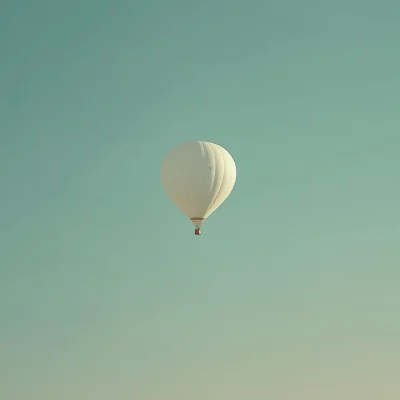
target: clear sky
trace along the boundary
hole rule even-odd
[[[6,400],[245,400],[377,400],[400,398],[400,156],[400,1],[234,0],[107,0],[4,0],[0,14],[0,398]],[[160,164],[171,147],[190,140],[214,141],[226,148],[237,161],[238,182],[228,201],[205,223],[202,237],[194,237],[192,224],[166,196],[160,182]]]

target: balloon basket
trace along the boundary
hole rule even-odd
[[[195,235],[202,235],[202,232],[200,228],[196,228],[195,231]]]

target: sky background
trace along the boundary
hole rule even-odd
[[[400,156],[400,2],[394,1],[240,0],[111,0],[2,0],[0,14],[0,396],[3,400],[245,400],[383,400],[400,398]],[[205,222],[202,237],[194,237],[192,224],[166,196],[160,182],[160,165],[170,148],[190,140],[212,141],[224,146],[234,157],[238,170],[237,184],[229,199]]]

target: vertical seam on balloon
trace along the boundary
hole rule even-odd
[[[228,175],[229,180],[226,180],[223,182],[224,188],[219,194],[219,205],[217,200],[215,203],[214,201],[213,205],[215,209],[219,207],[222,203],[229,195],[233,187],[232,186],[232,179],[233,181],[232,175]],[[227,161],[228,153],[222,150],[223,151],[221,151],[224,162],[225,170],[229,162]],[[222,201],[221,203],[221,199],[223,199]],[[224,177],[225,179],[225,174]],[[222,184],[221,187],[222,189]]]
[[[205,154],[204,143],[200,141],[199,143],[200,143],[202,148],[202,152],[203,158]]]
[[[210,148],[214,158],[214,162],[213,177],[210,189],[210,193],[214,186],[216,174],[216,156],[212,145],[208,143],[207,143],[209,147]]]
[[[216,167],[216,157],[213,147],[210,143],[206,142],[205,144],[206,144],[209,150],[209,153],[212,153],[214,159],[214,163]],[[216,168],[214,168],[213,173],[213,178],[210,186],[209,193],[213,190],[215,182],[216,172]],[[209,204],[205,210],[204,212],[204,216],[206,215],[210,207],[211,202]],[[208,160],[210,157],[209,155]]]
[[[218,152],[219,150],[220,154],[222,157],[224,168],[223,176],[220,188],[219,189],[217,195],[214,199],[211,206],[215,208],[215,204],[217,203],[217,200],[224,191],[223,192],[222,188],[226,189],[226,175],[225,173],[227,165],[226,166],[225,152],[219,148],[218,147]]]
[[[205,157],[205,147],[203,142],[202,141],[198,142],[201,144],[202,148],[202,154],[204,160]],[[206,180],[206,175],[204,175],[203,178],[203,185],[205,184]]]
[[[220,154],[221,155],[222,155],[223,163],[222,181],[220,186],[212,201],[211,202],[206,211],[206,215],[208,213],[210,209],[212,209],[213,206],[220,193],[222,187],[224,183],[225,177],[225,160],[223,156],[218,146],[218,150]],[[215,154],[214,149],[212,147],[212,150],[215,156]],[[216,159],[216,156],[215,157]]]

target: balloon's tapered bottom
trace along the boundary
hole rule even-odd
[[[200,228],[196,228],[195,231],[195,235],[202,235],[202,232]]]

